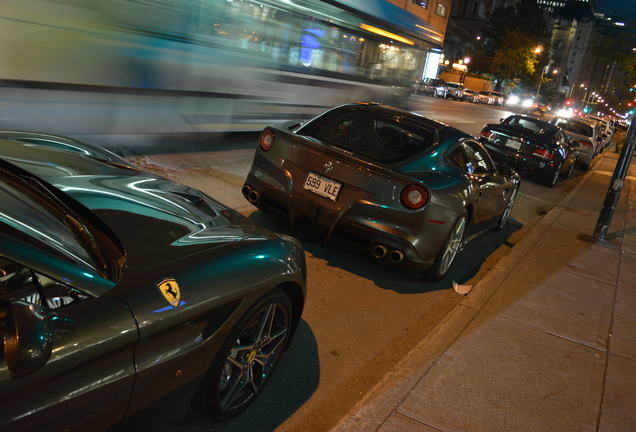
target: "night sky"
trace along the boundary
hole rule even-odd
[[[597,10],[604,13],[609,14],[623,16],[633,19],[636,19],[636,0],[598,0],[597,5]]]

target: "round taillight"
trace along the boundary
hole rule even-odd
[[[418,209],[424,206],[428,201],[429,195],[426,189],[422,186],[413,184],[405,187],[401,193],[401,201],[404,206],[410,209]]]
[[[271,130],[267,129],[261,133],[259,142],[260,146],[260,147],[263,151],[267,151],[271,150],[274,144],[275,139],[275,135],[274,134]]]

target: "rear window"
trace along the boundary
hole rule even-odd
[[[427,84],[435,86],[440,86],[444,85],[444,81],[439,79],[426,79],[425,82]]]
[[[461,84],[453,83],[447,83],[448,86],[454,88],[461,88],[462,86]]]
[[[482,91],[480,92],[479,93],[479,94],[487,96],[488,96],[491,94],[487,91]]]
[[[577,122],[560,120],[556,124],[564,130],[572,133],[586,136],[590,137],[593,136],[593,131],[591,127]]]
[[[408,126],[402,123],[398,124],[394,119],[377,115],[364,110],[353,110],[330,116],[322,121],[315,122],[312,128],[305,134],[322,141],[328,145],[333,145],[350,152],[357,156],[384,163],[392,164],[405,160],[430,147],[434,142],[434,132],[425,129]]]
[[[528,118],[513,116],[511,116],[504,120],[503,124],[507,126],[519,127],[530,131],[537,134],[542,134],[548,130],[550,125],[546,123],[539,120],[533,120]]]

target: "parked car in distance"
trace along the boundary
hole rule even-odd
[[[448,92],[448,97],[450,97],[456,100],[461,99],[463,98],[464,92],[464,87],[462,83],[447,82]]]
[[[492,104],[502,106],[504,105],[504,101],[505,99],[503,93],[494,91],[490,91],[490,95],[492,96]]]
[[[600,129],[580,119],[574,118],[570,118],[566,119],[557,117],[552,120],[552,123],[561,128],[565,134],[570,140],[578,142],[580,145],[578,152],[577,162],[583,169],[587,170],[592,160],[602,150],[602,138],[596,135]]]
[[[487,148],[496,161],[506,163],[515,169],[529,174],[545,185],[550,187],[554,186],[560,176],[568,177],[572,174],[578,153],[578,143],[571,142],[565,135],[559,127],[533,117],[518,115],[512,115],[497,124],[486,124],[480,134],[480,140]]]
[[[474,102],[472,103],[476,102],[477,94],[478,93],[474,90],[470,89],[464,89],[462,97],[462,101]]]
[[[243,187],[245,198],[259,208],[287,216],[292,221],[302,219],[323,228],[326,233],[325,238],[338,237],[359,246],[376,260],[426,273],[429,279],[438,280],[446,275],[463,244],[487,229],[503,227],[509,216],[519,187],[519,175],[504,166],[497,168],[488,153],[477,140],[462,131],[409,112],[376,103],[358,103],[336,107],[303,124],[290,124],[284,127],[268,127],[262,132],[251,169]]]
[[[50,135],[10,132],[0,140],[0,334],[4,347],[0,355],[0,429],[13,431],[54,430],[114,430],[125,426],[133,415],[171,393],[170,408],[157,422],[181,417],[193,404],[214,419],[224,419],[240,413],[262,390],[291,339],[304,307],[306,276],[304,253],[298,240],[270,232],[199,191],[143,171],[109,156],[91,145]]]
[[[475,102],[479,103],[488,104],[493,104],[495,99],[493,95],[492,95],[490,91],[481,91],[477,93],[476,97]]]
[[[614,130],[609,119],[603,117],[592,115],[588,115],[586,118],[587,121],[595,122],[597,124],[601,126],[601,137],[603,141],[603,147],[609,146]]]
[[[447,98],[448,92],[448,85],[444,80],[440,79],[427,78],[416,83],[414,91],[415,94],[423,93],[423,94],[427,95],[440,97]]]

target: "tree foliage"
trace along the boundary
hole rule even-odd
[[[547,64],[548,58],[546,51],[549,43],[550,35],[548,31],[548,25],[542,11],[537,7],[536,1],[528,0],[522,2],[516,6],[502,5],[494,10],[487,23],[482,29],[482,46],[476,54],[473,68],[483,73],[489,73],[497,78],[499,88],[503,81],[517,78],[523,80],[537,82],[542,68]],[[533,51],[538,45],[543,48],[542,54],[537,54]]]

